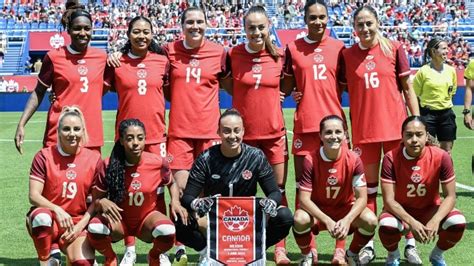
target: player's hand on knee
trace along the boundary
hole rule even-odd
[[[179,201],[172,200],[170,206],[170,210],[174,221],[178,221],[178,219],[182,219],[181,220],[184,225],[188,225],[188,223],[189,219],[187,210],[181,205]]]
[[[342,219],[337,222],[336,223],[334,229],[334,234],[335,238],[340,239],[345,239],[347,236],[349,232],[350,226],[350,222],[345,219]]]
[[[427,229],[424,225],[417,221],[415,221],[410,224],[411,231],[412,231],[416,240],[422,243],[427,243],[429,239],[429,235],[428,234]]]
[[[271,217],[276,217],[277,215],[277,203],[272,199],[268,198],[264,198],[259,201],[259,203],[263,208],[264,212],[270,216]]]
[[[436,241],[435,240],[438,233],[439,226],[440,223],[436,221],[431,220],[426,224],[426,228],[428,233],[428,242]]]
[[[120,208],[115,204],[115,203],[105,198],[103,198],[98,201],[98,208],[104,217],[106,217],[110,222],[119,223],[122,219],[120,212],[124,210]]]
[[[121,66],[120,59],[122,55],[122,53],[118,51],[119,52],[115,52],[108,55],[107,60],[107,65],[111,67],[117,68]]]
[[[214,200],[212,198],[208,197],[203,197],[205,198],[197,198],[193,200],[191,204],[191,208],[201,217],[205,216],[210,210],[213,204],[214,204]]]
[[[65,243],[71,243],[77,239],[83,230],[84,229],[77,225],[75,225],[72,230],[66,230],[61,237]]]
[[[59,223],[60,227],[66,230],[73,230],[74,224],[71,216],[65,211],[61,207],[57,206],[53,209],[56,217],[56,219]]]

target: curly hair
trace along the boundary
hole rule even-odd
[[[125,150],[123,146],[119,141],[125,137],[126,131],[129,127],[134,126],[141,127],[146,135],[145,126],[141,121],[137,119],[127,119],[122,121],[119,126],[119,137],[120,139],[116,141],[111,153],[106,171],[105,177],[108,189],[108,198],[112,201],[118,204],[123,201],[124,197],[125,189]]]
[[[72,25],[72,21],[76,18],[81,16],[85,16],[86,17],[90,20],[92,25],[92,18],[89,12],[85,10],[85,7],[77,1],[75,0],[68,0],[65,6],[67,8],[66,9],[61,19],[61,23],[62,25],[65,29],[69,29]]]

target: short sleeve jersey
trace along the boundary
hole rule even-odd
[[[86,198],[90,194],[95,177],[97,167],[102,161],[98,152],[83,148],[75,155],[68,155],[58,150],[58,146],[54,145],[40,150],[35,156],[33,160],[30,172],[30,180],[38,181],[44,184],[42,195],[52,203],[61,207],[74,218],[81,218],[87,209]]]
[[[220,145],[216,145],[203,152],[196,160],[191,169],[183,198],[187,198],[185,195],[190,194],[190,188],[197,188],[198,193],[203,191],[203,196],[211,196],[219,194],[222,196],[255,196],[257,192],[257,184],[259,184],[266,196],[272,194],[277,196],[272,198],[278,203],[281,201],[281,195],[275,180],[272,168],[261,150],[243,143],[242,144],[242,152],[237,157],[229,158],[224,156],[220,150]],[[192,195],[196,197],[200,195]]]
[[[417,158],[412,158],[406,153],[405,148],[402,146],[391,151],[384,156],[381,177],[382,182],[395,184],[395,200],[406,209],[416,209],[420,210],[440,204],[439,187],[440,183],[448,183],[455,180],[455,175],[452,161],[448,153],[436,147],[430,146],[425,146],[422,155]]]
[[[381,142],[401,139],[399,131],[403,122],[407,115],[407,111],[401,93],[401,86],[399,82],[399,78],[410,75],[410,69],[406,54],[402,46],[397,42],[392,42],[393,50],[393,57],[385,56],[379,45],[373,47],[368,49],[362,49],[357,43],[348,49],[343,50],[343,59],[341,68],[342,72],[340,77],[341,83],[347,83],[350,100],[350,112],[352,127],[353,144]]]
[[[244,139],[248,140],[277,138],[284,135],[285,131],[280,99],[280,78],[282,73],[283,61],[282,57],[283,53],[279,50],[280,56],[277,62],[273,59],[272,55],[265,50],[256,52],[250,51],[245,44],[241,44],[230,49],[228,54],[233,81],[233,96],[232,101],[233,105],[241,114],[243,118],[245,130]]]
[[[160,186],[165,186],[171,182],[170,171],[166,160],[152,153],[143,152],[139,164],[125,167],[125,194],[122,202],[118,206],[123,209],[122,216],[124,222],[131,224],[139,224],[151,212],[157,209],[157,191]],[[108,191],[105,175],[100,175],[94,187],[94,188],[102,192]],[[104,164],[103,169],[107,168]],[[103,163],[107,164],[108,162]]]
[[[413,87],[417,96],[419,97],[421,107],[427,107],[434,110],[442,110],[450,108],[453,106],[452,98],[455,94],[457,89],[457,79],[456,70],[452,67],[446,64],[443,64],[443,70],[440,72],[434,69],[428,64],[426,64],[418,70],[413,82]]]
[[[42,67],[38,77],[39,82],[48,87],[51,87],[56,97],[56,99],[49,109],[44,138],[43,142],[44,146],[51,146],[57,143],[57,126],[60,114],[64,106],[76,105],[80,108],[84,115],[86,126],[89,136],[89,140],[85,147],[99,147],[103,145],[102,107],[103,83],[106,60],[106,54],[101,50],[95,48],[89,47],[85,53],[79,53],[74,52],[68,47],[63,47],[58,49],[54,49],[48,52],[44,59]]]
[[[164,56],[149,52],[145,58],[137,58],[130,54],[121,56],[121,66],[117,68],[106,67],[105,80],[105,84],[114,88],[118,95],[118,108],[116,120],[116,129],[115,140],[118,140],[118,127],[121,121],[131,118],[136,118],[140,120],[145,124],[147,133],[146,144],[160,143],[165,141],[165,103],[163,89],[163,85],[167,85],[169,64],[168,59]]]
[[[472,58],[469,63],[464,72],[464,75],[465,79],[474,80],[474,61]]]
[[[170,78],[171,102],[168,135],[175,137],[184,138],[207,139],[218,138],[217,133],[217,122],[220,114],[218,94],[219,88],[219,77],[225,73],[226,59],[226,53],[223,47],[209,41],[205,41],[201,47],[193,49],[187,49],[184,45],[183,41],[176,41],[163,46],[170,62]]]
[[[319,121],[326,116],[336,114],[345,117],[341,106],[341,92],[338,88],[337,74],[339,71],[339,59],[342,55],[342,50],[345,48],[343,42],[326,36],[321,42],[314,42],[306,38],[300,38],[287,45],[285,60],[286,59],[284,70],[286,75],[294,76],[296,83],[296,91],[303,93],[303,96],[297,106],[294,115],[294,133],[300,133],[319,132]]]
[[[366,186],[363,164],[358,155],[344,147],[338,160],[332,161],[326,157],[322,148],[310,154],[306,155],[303,167],[303,173],[300,179],[299,184],[300,190],[310,192],[312,201],[324,212],[331,211],[333,208],[351,206],[355,200],[353,188]]]

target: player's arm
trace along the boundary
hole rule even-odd
[[[15,144],[16,148],[20,154],[23,154],[22,146],[25,134],[24,129],[27,123],[36,111],[39,105],[42,101],[46,92],[48,87],[43,84],[42,82],[38,81],[35,90],[31,93],[21,117],[18,123],[15,135]]]
[[[474,124],[472,118],[471,104],[472,102],[472,96],[474,88],[474,80],[470,79],[466,79],[466,84],[464,100],[464,108],[463,112],[464,116],[464,125],[469,129],[474,130]]]
[[[221,62],[222,66],[222,71],[219,77],[219,82],[220,88],[224,89],[228,94],[233,95],[233,86],[232,69],[232,65],[231,58],[228,52],[226,52],[222,57]]]
[[[300,208],[307,212],[308,213],[315,219],[325,224],[331,236],[335,237],[334,232],[335,223],[336,223],[332,218],[325,214],[311,199],[311,193],[313,192],[307,191],[305,190],[300,187],[299,194],[299,198]]]
[[[206,176],[208,175],[206,169],[208,169],[206,161],[202,155],[197,158],[192,167],[189,173],[189,176],[187,180],[186,185],[181,198],[181,204],[189,211],[193,211],[191,205],[194,200],[199,197],[204,188]]]
[[[420,115],[418,101],[417,97],[413,88],[413,87],[412,83],[408,80],[410,79],[410,75],[402,77],[400,77],[400,81],[402,85],[403,92],[406,103],[411,114],[412,115]]]
[[[292,62],[291,51],[290,53],[288,46],[285,51],[285,60],[282,73],[282,77],[280,81],[280,91],[286,96],[288,96],[295,90],[296,86],[296,80],[294,76],[294,72],[292,66]]]
[[[440,175],[444,178],[441,181],[441,185],[443,193],[444,198],[436,213],[434,215],[426,225],[430,232],[431,238],[434,240],[437,235],[440,222],[453,210],[455,205],[456,199],[455,182],[455,178],[452,161],[450,156],[446,152],[442,158]]]
[[[347,225],[347,229],[349,229],[351,223],[360,215],[367,205],[367,187],[364,181],[364,185],[359,185],[353,186],[354,196],[355,194],[355,200],[353,205],[351,209],[347,215],[342,219]],[[353,178],[355,178],[359,179],[363,177],[361,176],[357,176]],[[348,230],[345,236],[344,234],[344,238],[347,234]]]
[[[66,243],[70,243],[74,241],[84,230],[88,224],[91,218],[94,216],[95,212],[95,201],[92,201],[87,210],[84,214],[80,221],[74,225],[73,230],[66,231],[61,237]]]
[[[270,164],[263,153],[264,152],[259,152],[258,180],[259,184],[267,198],[274,200],[278,207],[281,204],[282,196],[276,181],[273,170]]]

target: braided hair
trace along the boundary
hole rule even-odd
[[[84,5],[82,5],[76,0],[68,0],[65,6],[66,6],[66,10],[62,16],[61,21],[62,26],[66,29],[70,29],[72,26],[72,21],[76,18],[81,16],[85,16],[86,17],[91,21],[91,26],[92,24],[92,18],[89,12],[85,9]]]
[[[109,163],[107,167],[105,177],[108,189],[108,198],[112,201],[118,204],[124,199],[125,187],[125,151],[124,146],[120,143],[120,139],[122,139],[125,137],[126,131],[129,127],[134,126],[141,127],[146,135],[145,126],[141,121],[137,119],[127,119],[122,121],[121,122],[118,129],[119,135],[119,140],[116,141],[113,148],[109,159]]]
[[[151,21],[149,18],[140,15],[135,17],[128,23],[127,36],[130,36],[130,34],[133,28],[133,25],[138,21],[143,21],[147,22],[150,26],[150,29],[152,33],[153,31],[153,26]],[[153,37],[149,46],[148,45],[148,50],[157,54],[164,54],[163,50],[162,49]],[[120,49],[121,54],[126,54],[130,52],[132,48],[132,47],[130,39],[128,39],[124,46]]]

